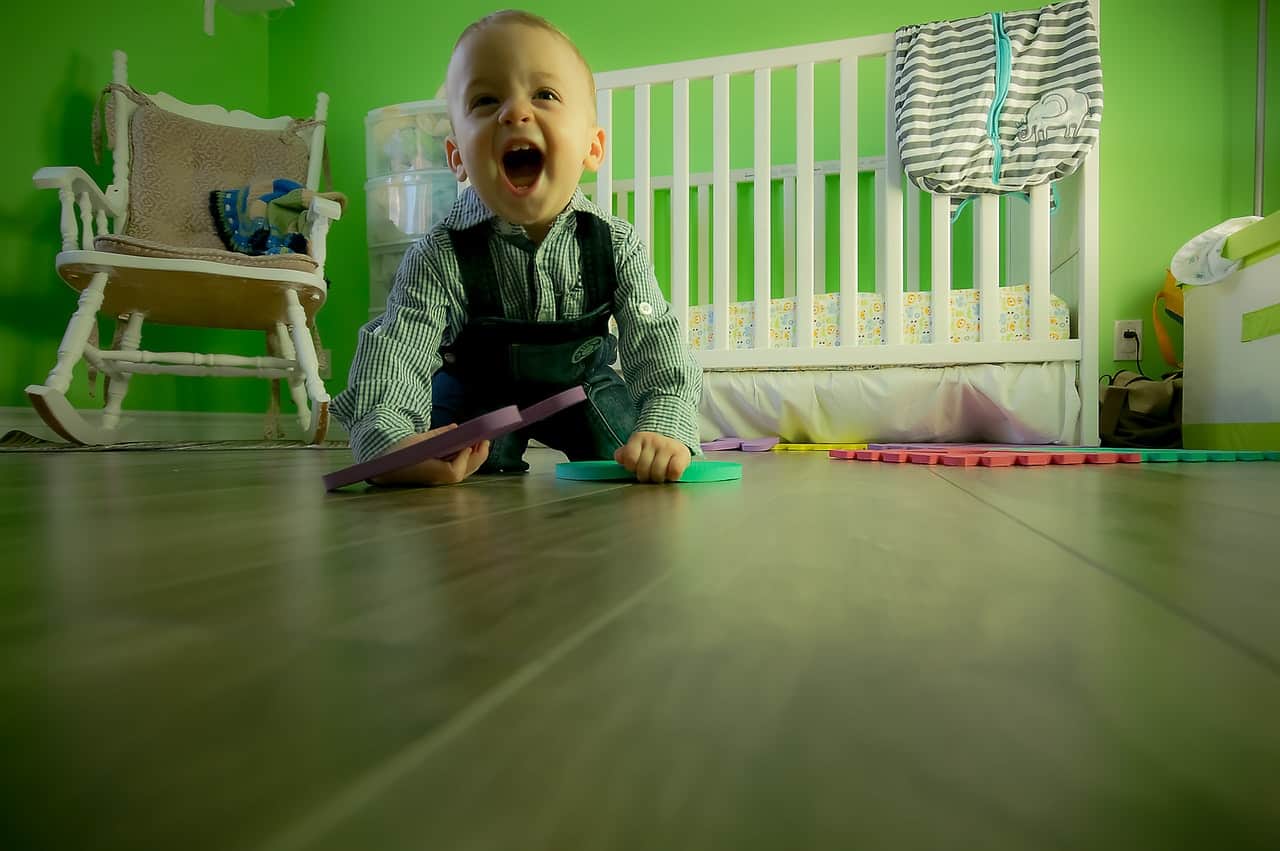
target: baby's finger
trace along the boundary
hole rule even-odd
[[[689,466],[690,460],[686,454],[677,452],[673,454],[667,465],[667,479],[670,481],[678,481]]]
[[[466,475],[468,477],[474,473],[484,464],[488,457],[490,446],[490,441],[486,440],[473,446],[470,459],[467,466]]]
[[[468,474],[468,468],[474,454],[473,447],[469,446],[461,450],[451,459],[447,463],[450,479],[450,483],[456,483],[462,481]]]
[[[625,445],[619,448],[615,453],[614,460],[628,470],[634,473],[641,453],[640,446],[635,442],[629,441]]]
[[[639,482],[647,482],[651,480],[652,474],[652,467],[655,455],[655,450],[653,446],[649,444],[645,444],[642,448],[635,467],[635,473]]]
[[[656,451],[652,460],[650,467],[650,481],[657,483],[663,483],[666,481],[668,468],[671,456],[668,449],[663,448]]]

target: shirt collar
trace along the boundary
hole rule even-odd
[[[508,236],[526,236],[523,226],[513,224],[501,219],[488,208],[471,186],[467,186],[459,196],[442,223],[444,227],[456,231],[464,230],[481,223],[492,220],[498,233]],[[569,202],[553,224],[551,230],[556,230],[566,217],[577,211],[586,211],[608,223],[609,217],[577,187]]]

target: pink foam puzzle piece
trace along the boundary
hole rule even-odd
[[[1034,444],[1023,445],[1001,444],[901,444],[872,444],[867,445],[869,449],[882,450],[901,450],[923,452],[937,452],[949,455],[967,454],[1014,453],[1033,453],[1044,452],[1054,454],[1067,452],[1065,448],[1052,445]],[[1114,450],[1095,450],[1099,451],[1116,451]]]
[[[874,444],[868,444],[868,448],[880,450],[898,450],[949,453],[958,453],[973,452],[984,453],[1008,448],[1000,445],[982,444],[974,444],[918,443]]]
[[[390,453],[338,470],[323,477],[326,490],[331,491],[407,467],[425,460],[449,457],[470,446],[485,440],[493,440],[539,421],[586,400],[584,387],[576,386],[560,392],[522,410],[514,406],[508,406],[461,423],[457,428]]]
[[[1016,453],[1015,456],[1017,464],[1021,466],[1047,466],[1051,464],[1052,457],[1050,453],[1040,452],[1033,452],[1029,453]]]
[[[855,450],[854,454],[857,460],[862,461],[871,461],[876,462],[880,461],[881,456],[881,452],[876,450]]]
[[[890,450],[885,450],[880,453],[880,459],[882,462],[897,463],[908,463],[908,451]]]
[[[1016,462],[1016,455],[1012,453],[988,453],[977,457],[979,457],[980,465],[988,467],[1012,467]]]
[[[1116,453],[1085,453],[1086,463],[1090,464],[1099,465],[1116,464],[1119,459]]]
[[[743,442],[741,439],[733,437],[722,437],[715,440],[706,442],[699,444],[703,452],[713,451],[719,451],[736,450],[741,448]]]
[[[1073,452],[1071,453],[1054,453],[1051,457],[1052,463],[1056,465],[1083,465],[1086,461],[1086,457],[1085,453]]]
[[[780,437],[760,437],[762,438],[747,439],[742,441],[741,450],[745,452],[762,452],[769,451],[780,442]]]
[[[947,466],[954,466],[965,467],[978,466],[980,462],[980,456],[971,452],[964,452],[962,453],[949,453],[940,457],[940,463]]]
[[[908,461],[913,464],[926,465],[935,465],[939,462],[940,454],[936,452],[908,452]]]
[[[834,449],[828,451],[829,458],[844,460],[855,460],[858,454],[855,450],[846,450]]]

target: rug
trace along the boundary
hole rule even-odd
[[[347,441],[326,441],[314,446],[298,440],[265,440],[148,441],[126,442],[110,445],[88,446],[49,440],[15,429],[0,436],[0,452],[26,452],[75,451],[84,452],[134,450],[197,450],[201,451],[220,450],[297,449],[349,449]]]

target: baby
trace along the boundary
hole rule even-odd
[[[470,181],[445,219],[406,252],[383,313],[361,329],[347,388],[333,400],[333,413],[348,429],[358,462],[421,441],[481,413],[510,404],[524,406],[575,384],[586,388],[587,401],[523,431],[468,447],[450,459],[425,461],[374,481],[381,484],[442,484],[459,482],[476,472],[526,471],[523,454],[531,437],[565,453],[572,461],[613,459],[647,482],[679,480],[698,448],[698,406],[703,378],[677,321],[658,287],[647,252],[628,223],[595,206],[577,187],[585,170],[596,171],[604,155],[605,133],[596,125],[594,80],[582,55],[562,32],[542,18],[518,10],[491,14],[468,27],[456,41],[445,82],[453,133],[446,143],[446,157],[458,181]],[[626,382],[610,367],[619,354]],[[615,317],[620,337],[610,334],[609,317]]]

